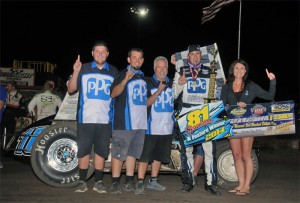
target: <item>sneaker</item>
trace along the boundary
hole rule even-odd
[[[137,181],[136,185],[135,194],[140,195],[141,194],[145,194],[145,190],[143,189],[145,189],[145,185],[143,181],[142,180],[138,180],[140,181]]]
[[[75,190],[75,192],[84,192],[88,190],[86,182],[82,181],[79,181],[78,185]]]
[[[217,187],[218,186],[212,185],[206,185],[205,183],[205,190],[209,192],[213,195],[220,196],[221,194]]]
[[[104,185],[103,186],[103,182],[104,181],[100,180],[96,182],[93,188],[93,190],[99,193],[107,193],[107,191]]]
[[[128,181],[128,182],[124,184],[123,190],[127,192],[130,192],[135,190],[135,188],[134,184],[132,180]]]
[[[188,184],[184,184],[182,188],[181,189],[182,192],[189,192],[193,190],[193,186]]]
[[[115,194],[121,194],[122,193],[120,187],[119,186],[119,182],[115,182],[113,183],[112,184],[112,185],[110,189],[110,193]]]
[[[153,179],[152,182],[149,178],[149,181],[147,185],[147,189],[152,189],[162,191],[166,190],[166,187],[160,184],[159,184],[157,179]]]
[[[1,161],[0,163],[0,169],[4,168],[3,167],[3,165]]]

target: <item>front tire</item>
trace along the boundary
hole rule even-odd
[[[62,123],[54,124],[48,127],[39,135],[37,137],[32,147],[31,152],[31,165],[34,171],[38,178],[47,184],[52,186],[59,187],[72,187],[78,185],[79,175],[79,171],[77,155],[77,151],[78,151],[76,142],[77,132],[77,128],[76,123],[70,123],[66,122]],[[94,171],[94,167],[91,161],[87,177],[88,178],[92,175]]]
[[[222,140],[217,142],[217,150],[216,154],[217,160],[217,172],[218,178],[217,185],[222,188],[225,189],[232,189],[238,186],[238,179],[236,173],[232,152],[229,143],[230,142],[226,139],[227,140]],[[253,183],[257,176],[259,167],[258,158],[253,149],[252,152],[252,157],[254,166],[254,170],[252,178],[251,183]]]

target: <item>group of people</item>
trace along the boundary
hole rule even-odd
[[[161,163],[169,163],[170,157],[173,129],[176,122],[174,115],[174,101],[178,101],[178,109],[203,104],[208,95],[208,88],[210,81],[210,68],[205,66],[201,62],[201,51],[199,45],[193,44],[188,47],[188,65],[180,68],[172,79],[167,76],[169,66],[167,57],[159,56],[154,59],[154,75],[150,77],[145,77],[141,69],[144,61],[144,51],[139,48],[133,48],[128,51],[127,67],[120,71],[115,67],[107,62],[110,50],[104,41],[98,41],[93,44],[91,53],[93,58],[92,62],[82,64],[79,55],[73,66],[73,73],[68,83],[68,93],[74,93],[79,91],[77,114],[77,136],[79,171],[80,181],[74,192],[84,192],[88,190],[87,183],[87,175],[92,148],[94,152],[95,182],[93,190],[103,194],[108,192],[103,182],[103,173],[105,162],[109,154],[110,139],[112,140],[111,151],[112,159],[111,163],[112,181],[110,192],[114,194],[122,193],[120,183],[122,166],[125,161],[126,175],[122,191],[144,194],[145,188],[163,191],[167,188],[160,184],[158,177]],[[255,97],[272,100],[274,98],[276,81],[274,74],[267,71],[267,75],[270,80],[270,90],[266,91],[256,84],[248,79],[249,66],[244,60],[238,59],[232,63],[229,70],[228,81],[222,88],[221,99],[227,105],[237,105],[244,107],[252,102]],[[186,148],[182,145],[182,192],[191,192],[196,183],[196,177],[204,157],[205,169],[205,190],[218,197],[221,193],[216,185],[217,179],[215,152],[215,141],[210,141],[199,145]],[[230,139],[239,182],[237,187],[229,191],[238,195],[244,195],[250,193],[250,182],[253,171],[253,164],[251,156],[253,137]],[[148,164],[151,164],[151,176],[148,181],[144,181]],[[137,181],[133,181],[137,162]],[[170,61],[175,64],[173,56]]]
[[[1,123],[2,129],[6,128],[6,133],[9,135],[13,135],[15,131],[15,127],[16,119],[21,116],[24,112],[22,111],[24,108],[23,100],[23,96],[17,89],[17,83],[14,81],[10,81],[8,82],[7,82],[5,87],[3,86],[1,87],[6,89],[7,93],[2,95],[5,99],[6,100],[5,111],[3,108],[3,119]]]
[[[2,150],[4,142],[2,144],[3,139],[4,129],[8,139],[14,135],[16,123],[16,119],[21,116],[24,111],[24,107],[22,104],[23,100],[22,98],[22,94],[17,91],[17,83],[14,81],[10,81],[6,83],[6,86],[0,85],[0,117],[0,139],[1,137],[0,146]],[[2,154],[0,154],[0,168],[4,168],[1,160],[2,158]]]
[[[42,91],[37,93],[32,99],[26,107],[25,99],[21,93],[17,90],[17,84],[15,81],[11,81],[7,82],[5,87],[0,85],[1,89],[0,108],[1,106],[0,116],[1,130],[0,128],[1,138],[1,143],[4,130],[4,128],[7,137],[7,141],[14,135],[16,128],[16,122],[19,117],[28,116],[34,117],[34,120],[40,120],[49,116],[55,115],[60,106],[62,102],[61,98],[57,94],[53,93],[55,88],[55,82],[52,80],[47,80]],[[3,165],[0,159],[0,168],[3,168]]]

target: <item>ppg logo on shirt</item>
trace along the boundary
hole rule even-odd
[[[154,111],[157,112],[173,112],[174,100],[172,96],[172,91],[169,87],[166,91],[161,92],[161,93],[156,100],[154,106]],[[152,94],[157,90],[156,88],[155,91],[152,91]]]
[[[202,78],[198,78],[195,80],[189,79],[187,83],[187,92],[190,93],[204,93],[206,92],[206,88],[207,84],[206,85],[206,80]]]
[[[135,84],[133,87],[133,93],[132,100],[135,105],[146,105],[147,93],[146,86],[144,85],[139,84]]]
[[[108,100],[110,99],[110,88],[113,80],[111,78],[103,76],[104,77],[90,78],[88,79],[86,85],[86,95],[89,99]]]

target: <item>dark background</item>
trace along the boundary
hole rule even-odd
[[[91,46],[94,41],[100,39],[108,42],[110,49],[109,62],[121,69],[125,68],[127,64],[127,53],[130,48],[138,46],[145,50],[145,61],[142,69],[148,77],[153,75],[153,61],[156,56],[163,55],[169,59],[172,53],[186,50],[189,44],[197,43],[203,46],[217,42],[224,70],[226,75],[230,63],[237,58],[238,48],[239,2],[235,2],[221,9],[214,19],[201,26],[202,8],[210,5],[213,1],[1,1],[1,50],[0,67],[11,67],[14,59],[26,61],[46,61],[57,64],[56,74],[65,81],[72,72],[72,67],[79,53],[83,63],[91,61]],[[242,5],[240,58],[246,59],[250,66],[250,78],[267,90],[269,86],[269,80],[266,75],[265,68],[277,75],[277,91],[275,100],[279,101],[292,100],[299,103],[299,1],[263,1],[243,1]],[[138,16],[130,12],[130,7],[137,7],[143,5],[150,10],[148,16],[139,20]],[[174,68],[171,64],[169,72],[171,78],[174,74]]]

